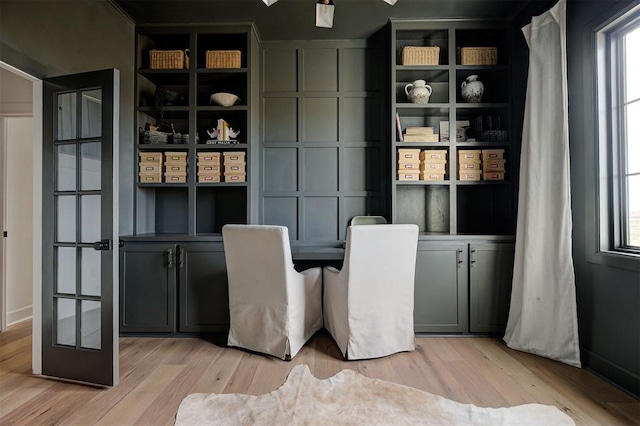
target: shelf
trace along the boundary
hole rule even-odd
[[[219,69],[207,68],[198,68],[197,71],[198,74],[224,75],[227,74],[246,74],[249,70],[246,68],[223,68]]]
[[[248,105],[237,105],[228,107],[220,106],[198,106],[195,111],[202,112],[223,112],[244,111],[248,111]]]
[[[139,150],[146,151],[156,151],[160,150],[165,151],[184,151],[188,150],[188,144],[138,144],[137,147]]]
[[[469,141],[465,142],[456,142],[455,146],[460,147],[495,147],[510,146],[510,142],[507,141],[503,142],[476,141],[475,141]]]
[[[409,148],[413,147],[418,148],[429,148],[440,149],[438,148],[444,149],[449,148],[450,145],[449,142],[395,142],[395,145],[400,148]]]
[[[170,183],[166,182],[148,183],[143,183],[137,182],[137,186],[141,188],[178,188],[183,187],[185,188],[189,186],[189,182],[181,183]]]
[[[245,182],[220,182],[212,183],[198,182],[197,184],[196,182],[196,187],[226,187],[224,188],[231,187],[247,187],[249,183]]]
[[[402,181],[396,180],[395,183],[399,186],[449,186],[451,182],[450,180],[436,181],[427,181],[421,180],[423,181]]]
[[[224,149],[222,150],[244,149],[248,149],[248,143],[239,143],[235,144],[196,144],[196,150],[209,151],[217,150]]]
[[[449,65],[396,65],[395,70],[399,72],[408,71],[449,71]]]
[[[157,86],[187,86],[189,82],[189,69],[141,69],[138,73],[139,75],[144,77]]]
[[[506,185],[510,183],[510,181],[508,180],[494,180],[466,181],[458,181],[460,180],[456,181],[456,185],[464,186],[483,185]]]

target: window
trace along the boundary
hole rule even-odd
[[[600,246],[602,250],[623,253],[640,254],[640,54],[640,10],[636,10],[610,26],[600,33],[601,51],[599,58],[599,93],[606,98],[606,108],[600,110],[600,185],[599,189],[600,207]]]

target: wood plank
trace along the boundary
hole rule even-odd
[[[640,425],[640,402],[592,373],[533,355],[511,350],[500,339],[467,337],[416,337],[416,350],[372,360],[345,361],[330,335],[324,330],[316,334],[290,362],[217,344],[220,339],[170,336],[150,337],[126,337],[121,339],[121,380],[118,386],[111,388],[98,388],[46,379],[30,375],[31,350],[28,324],[19,324],[1,335],[0,370],[6,372],[0,376],[0,424],[116,424],[121,425],[137,423],[160,425],[173,425],[177,408],[184,397],[191,393],[225,393],[236,392],[255,395],[271,392],[280,386],[295,365],[308,365],[313,375],[320,378],[330,377],[344,369],[353,369],[366,376],[417,388],[460,402],[473,403],[479,406],[511,406],[523,403],[537,403],[553,405],[565,411],[579,424]]]

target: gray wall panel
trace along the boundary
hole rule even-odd
[[[302,50],[303,54],[303,91],[310,92],[318,91],[327,92],[338,90],[338,50],[326,48],[307,48]]]
[[[338,155],[337,148],[304,148],[304,191],[338,191]]]
[[[344,176],[343,176],[341,189],[349,191],[375,191],[379,190],[379,181],[374,173],[378,170],[377,166],[379,163],[379,150],[375,148],[349,147],[343,149]]]
[[[358,48],[347,48],[342,50],[342,55],[340,59],[340,91],[347,91],[359,92],[370,91],[376,91],[380,90],[380,73],[382,69],[380,59],[381,53],[378,49]]]
[[[265,98],[263,103],[264,107],[264,120],[263,124],[264,134],[264,142],[297,142],[297,123],[298,119],[297,104],[297,98]]]
[[[304,101],[303,119],[304,127],[303,137],[306,142],[330,142],[338,140],[338,125],[339,121],[338,112],[338,100],[335,98],[305,98]]]
[[[297,174],[298,162],[297,158],[298,148],[274,148],[268,147],[264,149],[264,191],[296,191],[298,188],[298,179]]]
[[[271,49],[264,52],[264,74],[262,79],[265,92],[295,92],[297,89],[297,53],[296,49]]]
[[[380,214],[386,210],[386,188],[381,185],[386,152],[380,148],[383,115],[382,70],[367,69],[370,65],[382,63],[383,50],[371,41],[352,40],[317,43],[312,41],[262,43],[263,57],[271,62],[263,68],[264,139],[262,143],[261,164],[264,181],[261,190],[261,216],[265,223],[298,225],[297,239],[301,242],[322,244],[341,241],[350,218],[356,215]],[[290,86],[270,81],[292,74],[291,67],[294,55],[297,59],[297,76],[300,80],[295,96],[298,100],[296,116]],[[297,144],[289,144],[294,138],[294,128],[297,133]]]
[[[337,214],[338,210],[338,198],[334,197],[304,197],[304,240],[334,241],[339,239]]]
[[[264,224],[288,226],[290,240],[294,240],[298,239],[298,197],[265,197],[264,202]]]

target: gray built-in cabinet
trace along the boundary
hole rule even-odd
[[[225,223],[279,224],[288,226],[293,253],[321,265],[323,251],[332,254],[326,263],[336,264],[335,250],[342,247],[350,219],[357,215],[383,215],[392,223],[415,223],[420,227],[415,286],[415,330],[426,333],[499,333],[504,331],[511,285],[518,145],[517,130],[509,127],[514,113],[511,86],[509,26],[508,22],[393,20],[368,40],[261,42],[252,24],[181,27],[147,26],[138,28],[137,124],[141,127],[148,121],[170,120],[179,132],[190,134],[185,144],[137,145],[138,151],[186,151],[189,163],[186,183],[138,183],[136,193],[136,235],[123,237],[121,283],[121,331],[134,333],[171,332],[225,332],[228,328],[228,293],[221,229]],[[455,120],[470,120],[485,113],[499,118],[510,138],[499,143],[462,141],[427,143],[398,142],[395,121],[396,112],[404,126],[432,126],[439,130],[441,121],[449,121],[449,133],[455,135]],[[196,178],[196,153],[230,149],[242,149],[247,155],[247,183],[197,183]],[[444,181],[397,181],[397,148],[446,149],[448,171]],[[505,181],[459,181],[456,172],[459,149],[505,148],[507,168]],[[181,70],[148,70],[148,49],[190,49],[190,68]],[[240,144],[232,147],[200,144],[194,135],[202,137],[219,117],[241,130]],[[456,51],[461,45],[498,46],[498,65],[464,66],[457,64]],[[439,65],[402,65],[397,56],[403,45],[435,45],[441,46]],[[204,69],[204,51],[212,49],[241,49],[241,69]],[[485,100],[477,104],[462,103],[459,86],[468,74],[478,74],[485,83]],[[424,78],[434,89],[429,105],[409,104],[403,85]],[[158,86],[185,93],[183,104],[157,109],[153,104],[153,93]],[[232,108],[208,105],[208,95],[214,91],[240,92],[241,102]]]

